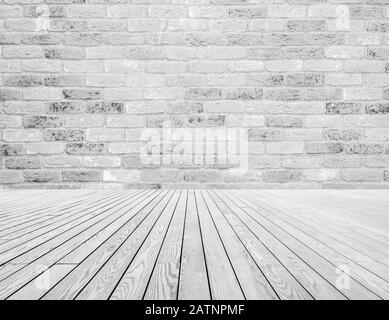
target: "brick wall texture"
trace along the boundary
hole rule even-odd
[[[389,0],[0,0],[0,188],[100,188],[169,187],[174,186],[292,188],[386,188],[389,184]],[[191,130],[201,128],[244,128],[248,135],[248,169],[243,172],[234,171],[231,165],[191,163],[146,164],[140,160],[141,134],[147,128],[161,129],[165,121],[170,121],[173,127]],[[161,153],[169,153],[164,146]]]

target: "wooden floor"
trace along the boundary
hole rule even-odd
[[[389,299],[389,191],[376,190],[153,190],[101,191],[92,190],[72,191],[2,190],[0,194],[0,299]]]

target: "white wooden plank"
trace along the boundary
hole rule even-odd
[[[196,202],[200,223],[200,227],[205,254],[212,299],[220,300],[221,299],[226,299],[237,300],[244,299],[244,295],[237,279],[234,271],[229,260],[210,217],[209,212],[202,196],[201,195],[199,190],[196,190],[195,195]]]
[[[207,273],[203,250],[196,205],[194,195],[194,191],[190,190],[188,193],[188,200],[186,214],[185,230],[182,253],[181,269],[179,285],[179,300],[209,300],[210,296],[209,285],[207,277]]]
[[[151,202],[147,199],[136,207],[134,207],[132,214],[136,214],[135,218],[124,222],[116,232],[112,234],[110,238],[89,255],[80,263],[78,267],[65,278],[54,288],[43,298],[49,300],[56,299],[74,299],[80,294],[84,295],[85,299],[87,299],[86,295],[90,288],[94,288],[94,283],[99,281],[101,276],[104,286],[97,286],[96,292],[93,295],[93,299],[99,299],[98,292],[109,290],[109,281],[114,281],[113,287],[116,283],[114,277],[104,277],[104,271],[103,267],[109,262],[112,255],[118,251],[129,238],[137,240],[133,242],[134,246],[138,241],[142,241],[145,235],[142,231],[136,232],[138,228],[142,228],[141,221],[148,217],[156,218],[152,212],[160,213],[158,205],[160,203],[164,204],[163,200],[168,201],[167,192],[163,191],[156,196]],[[114,265],[113,273],[117,270]],[[85,286],[89,284],[89,288]],[[85,289],[85,293],[81,292]]]
[[[168,230],[156,263],[145,294],[144,299],[150,300],[173,300],[177,299],[178,293],[178,286],[183,237],[187,200],[187,191],[183,190],[181,194],[172,221]]]
[[[112,294],[109,298],[112,300],[134,300],[138,300],[143,298],[159,252],[175,212],[181,192],[176,190],[175,193],[163,211],[159,219],[157,224],[154,225],[139,251],[129,265]]]

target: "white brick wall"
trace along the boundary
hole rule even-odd
[[[219,187],[314,188],[345,187],[387,188],[389,184],[389,1],[287,0],[86,0],[0,0],[0,188],[56,188],[194,186]],[[195,136],[196,129],[208,129],[208,135],[230,130],[248,132],[247,167],[237,173],[237,163],[205,162],[199,153],[185,159],[179,151],[171,157],[171,152],[181,146],[177,140],[162,145],[143,138],[146,129],[165,141],[163,126],[168,122],[174,135],[184,135],[194,149],[200,143]],[[158,163],[146,163],[141,152],[156,157]],[[227,142],[237,138],[225,136]]]

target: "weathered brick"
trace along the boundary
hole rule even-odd
[[[363,109],[361,103],[357,103],[337,102],[327,102],[326,105],[326,114],[345,114],[362,113]]]
[[[100,171],[88,171],[76,170],[72,170],[70,171],[63,171],[61,172],[62,180],[66,182],[97,182],[101,180],[101,175]]]
[[[14,75],[10,76],[6,76],[3,81],[4,81],[4,85],[11,87],[22,87],[39,86],[43,84],[42,78],[40,76],[32,75]]]
[[[26,171],[24,174],[24,178],[25,182],[37,183],[41,183],[58,182],[61,180],[60,175],[60,173],[55,171],[37,171],[33,170],[35,171]]]
[[[287,24],[287,28],[289,31],[302,32],[323,31],[325,31],[327,25],[325,20],[289,20]]]
[[[248,129],[248,137],[250,141],[278,141],[282,140],[283,136],[282,131],[278,129],[270,129],[258,128]]]
[[[69,99],[97,99],[101,98],[101,91],[99,90],[79,89],[64,89],[63,92],[64,98]]]
[[[215,116],[211,115],[207,116],[199,115],[195,115],[188,118],[188,124],[191,126],[201,127],[204,126],[206,127],[211,126],[224,126],[225,122],[225,116],[217,115]]]
[[[320,86],[324,84],[324,75],[322,74],[304,73],[301,73],[297,74],[291,74],[286,76],[286,85],[291,86]]]
[[[29,116],[24,118],[24,127],[27,128],[54,128],[63,126],[63,122],[60,118],[51,116]]]
[[[253,87],[255,88],[231,88],[223,90],[223,94],[226,99],[235,99],[248,100],[252,100],[261,99],[263,92],[262,88],[257,88]]]
[[[124,104],[120,102],[94,102],[92,103],[88,103],[86,108],[86,112],[89,113],[123,113],[124,111]]]
[[[344,147],[342,143],[332,142],[308,142],[306,145],[306,152],[309,154],[334,154],[341,153],[344,151]]]
[[[300,171],[294,170],[285,170],[281,171],[268,171],[264,172],[263,176],[263,180],[266,182],[289,182],[300,181],[302,178],[302,174]]]
[[[0,144],[0,156],[12,156],[21,155],[23,152],[23,145],[19,144]]]
[[[284,128],[293,127],[302,127],[303,123],[303,119],[301,117],[295,116],[282,115],[276,116],[270,116],[266,117],[266,126],[271,127],[286,127]]]
[[[323,132],[324,139],[329,140],[343,140],[347,141],[354,140],[361,140],[363,137],[363,131],[359,129],[325,129]]]
[[[84,104],[79,102],[69,102],[65,101],[67,102],[53,102],[48,104],[47,107],[48,113],[60,113],[58,114],[65,113],[83,113],[87,110],[86,109]]]
[[[353,143],[347,144],[345,145],[345,149],[346,153],[351,154],[379,154],[384,153],[385,148],[383,144],[371,143],[367,143],[359,142],[357,143]]]
[[[186,98],[189,99],[215,99],[219,98],[219,100],[222,96],[222,91],[221,89],[213,88],[191,88],[193,89],[188,89],[186,92]]]
[[[49,129],[45,130],[45,139],[48,141],[80,141],[84,140],[84,131],[79,129]]]
[[[66,152],[69,154],[101,154],[106,152],[106,145],[103,143],[82,142],[81,142],[75,142],[71,143],[66,144]]]
[[[294,101],[299,100],[302,98],[302,94],[301,90],[297,89],[266,89],[264,93],[264,99],[271,100],[277,100]]]
[[[39,158],[21,157],[15,158],[11,157],[7,157],[4,162],[5,168],[12,169],[39,169],[41,165],[40,162]]]
[[[389,103],[374,103],[376,104],[372,104],[366,105],[366,113],[369,114],[384,114],[389,113]]]

